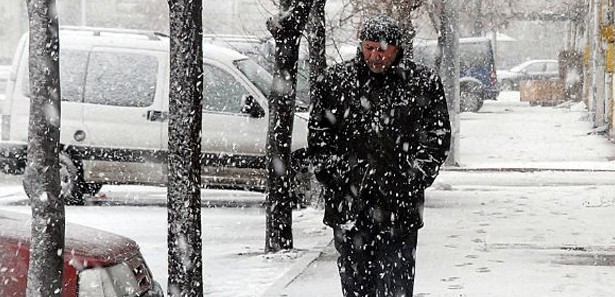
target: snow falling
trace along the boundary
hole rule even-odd
[[[60,3],[49,10],[58,15],[61,26],[59,51],[53,42],[44,46],[60,64],[60,93],[49,85],[50,68],[29,76],[36,63],[29,60],[29,51],[36,48],[24,37],[31,25],[25,2],[0,3],[0,8],[0,70],[0,247],[6,238],[17,238],[18,250],[0,250],[0,296],[25,293],[25,266],[13,261],[29,242],[31,226],[15,212],[31,216],[30,204],[51,204],[58,198],[38,188],[35,198],[27,200],[23,173],[42,161],[32,159],[30,109],[40,108],[43,121],[60,132],[59,172],[62,200],[66,203],[67,247],[50,251],[64,258],[78,283],[92,275],[92,293],[111,281],[129,293],[180,294],[182,287],[169,288],[167,228],[168,183],[198,180],[198,171],[178,171],[168,160],[184,166],[199,158],[201,188],[185,186],[181,197],[200,192],[202,236],[175,231],[185,271],[203,270],[202,278],[190,282],[203,285],[205,296],[342,296],[342,288],[364,294],[369,286],[383,296],[612,296],[614,275],[612,220],[615,162],[613,111],[613,55],[615,10],[610,1],[492,1],[478,0],[396,1],[327,0],[323,20],[307,18],[306,0],[285,9],[289,2],[226,0],[203,0],[203,74],[198,82],[171,85],[170,67],[184,60],[181,76],[188,79],[202,60],[184,53],[172,61],[169,48],[180,24],[169,25],[169,7],[166,1],[146,0],[140,4],[105,0]],[[169,147],[184,147],[184,142],[168,143],[171,137],[197,135],[201,152],[191,147],[169,158]],[[319,39],[318,23],[325,33],[324,56],[313,55],[305,38],[293,39],[293,33]],[[276,54],[284,62],[296,41],[299,51],[297,67],[274,65]],[[62,101],[61,106],[28,104],[43,93]],[[189,241],[202,238],[203,267],[194,266],[195,250]],[[94,264],[128,269],[102,278]],[[371,261],[354,260],[355,253],[392,255]],[[200,102],[202,106],[183,114],[173,108]],[[329,66],[328,70],[310,71],[319,58]],[[389,223],[394,227],[381,234],[366,234]],[[269,222],[270,209],[289,208]],[[296,103],[273,101],[296,93]],[[182,124],[187,130],[169,130],[169,122]],[[177,204],[187,208],[199,201],[197,197]],[[266,245],[294,247],[272,253]],[[170,94],[182,94],[176,105],[169,104]],[[72,222],[98,229],[76,230]],[[134,259],[120,259],[117,255],[130,251]],[[152,283],[130,287],[145,278]],[[277,111],[294,105],[293,113]],[[33,176],[53,167],[28,172]],[[272,183],[268,173],[282,179]]]

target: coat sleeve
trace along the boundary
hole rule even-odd
[[[309,130],[308,135],[308,149],[313,161],[316,179],[327,187],[332,187],[338,183],[340,178],[336,171],[339,160],[337,140],[339,136],[337,127],[338,121],[336,114],[335,98],[332,97],[332,92],[330,80],[330,76],[325,75],[325,78],[319,81],[315,84],[311,100],[311,111],[308,126]]]
[[[451,139],[451,127],[448,112],[448,108],[442,83],[440,77],[435,74],[431,74],[429,88],[427,94],[431,97],[423,113],[423,123],[418,136],[419,140],[419,145],[417,153],[415,157],[412,172],[422,185],[425,188],[430,186],[438,175],[441,166],[447,158],[449,152]]]

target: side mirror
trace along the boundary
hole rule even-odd
[[[241,113],[250,115],[252,117],[256,118],[260,118],[265,116],[265,112],[264,110],[260,105],[254,98],[254,97],[250,95],[247,95],[243,96],[242,101]]]

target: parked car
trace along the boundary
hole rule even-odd
[[[133,296],[156,297],[164,297],[163,291],[160,286],[154,279],[136,243],[131,239],[115,234],[79,225],[67,223],[65,235],[63,290],[62,297],[82,297]],[[30,216],[6,211],[0,211],[0,296],[26,297],[26,290],[27,276],[29,267],[31,220]]]
[[[490,39],[479,37],[473,38],[459,38],[459,45],[460,71],[460,107],[461,111],[477,112],[482,107],[484,100],[496,100],[499,93],[493,50]],[[418,40],[414,42],[414,60],[431,67],[435,65],[438,50],[437,41],[433,40]]]
[[[62,195],[68,204],[84,204],[84,194],[95,194],[103,184],[142,184],[165,185],[167,179],[169,64],[169,38],[160,33],[98,28],[63,27],[60,32],[60,47],[62,110],[60,142],[62,146],[61,161]],[[204,43],[204,71],[202,131],[202,182],[208,186],[266,190],[265,156],[268,125],[268,101],[272,80],[271,75],[255,62],[233,50]],[[23,37],[15,57],[15,79],[9,81],[6,99],[1,109],[2,133],[0,139],[0,166],[7,173],[21,173],[25,167],[29,113],[28,55],[27,38]],[[310,189],[305,184],[310,182],[307,160],[307,119],[296,114],[292,138],[293,186],[294,194],[299,198],[307,193],[298,189]]]
[[[526,80],[546,80],[559,78],[559,64],[557,60],[530,60],[513,67],[507,71],[499,71],[499,78],[500,88],[503,90],[519,90],[519,82]]]

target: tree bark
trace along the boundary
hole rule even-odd
[[[406,0],[404,1],[400,1],[400,3],[392,3],[393,10],[396,14],[395,18],[398,20],[402,34],[402,38],[401,43],[403,47],[408,58],[413,58],[413,41],[417,33],[413,21],[412,13],[422,6],[425,0]]]
[[[474,0],[475,9],[474,12],[476,13],[476,17],[474,19],[474,24],[472,34],[472,36],[478,37],[482,36],[483,29],[484,27],[483,23],[485,19],[482,13],[482,0]]]
[[[460,77],[459,54],[459,0],[443,0],[443,8],[440,35],[438,40],[440,48],[442,49],[442,59],[439,68],[447,101],[452,130],[450,152],[445,164],[449,166],[459,166],[460,118],[459,114],[460,108],[460,88],[459,81]]]
[[[201,183],[201,154],[202,108],[203,88],[202,84],[203,64],[202,31],[202,0],[169,0],[170,16],[170,69],[168,166],[168,292],[168,297],[203,296],[201,209],[200,187]]]
[[[306,30],[309,47],[309,66],[310,64],[309,80],[310,86],[315,86],[319,76],[323,74],[327,66],[326,61],[326,46],[325,41],[326,37],[325,20],[325,8],[326,0],[314,0],[314,2],[309,17]],[[310,87],[310,94],[314,88]]]
[[[291,166],[290,159],[297,76],[297,64],[299,49],[299,41],[307,20],[312,4],[312,0],[281,0],[279,4],[279,14],[268,20],[267,25],[275,41],[275,60],[272,91],[269,100],[269,123],[267,141],[267,148],[268,192],[266,200],[266,235],[265,252],[273,252],[293,248],[292,227],[292,198],[290,189],[291,183]]]
[[[58,19],[54,0],[28,0],[28,7],[30,32],[29,39],[30,110],[27,158],[27,165],[24,177],[24,187],[31,203],[32,216],[30,254],[26,294],[30,297],[39,296],[61,296],[62,291],[63,263],[65,228],[65,219],[64,204],[60,196],[59,157],[60,122],[61,116],[60,100]]]

